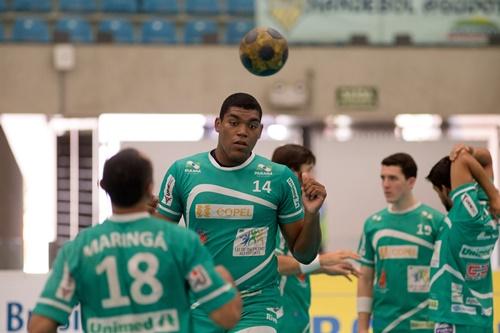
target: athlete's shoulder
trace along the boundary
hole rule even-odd
[[[428,219],[435,220],[442,220],[445,216],[445,214],[436,209],[425,204],[421,204],[421,207],[420,205],[419,210],[423,216],[427,217]]]
[[[267,173],[271,173],[274,175],[281,175],[291,173],[293,172],[286,166],[282,164],[276,163],[272,161],[267,158],[260,155],[255,155],[254,159],[251,165],[256,168],[256,171],[261,172]]]
[[[174,164],[183,168],[194,168],[199,167],[208,163],[209,163],[209,152],[203,152],[184,157],[175,161]]]
[[[389,213],[387,208],[384,208],[372,214],[365,220],[365,224],[369,224],[367,225],[373,224],[377,224],[381,222],[389,216]]]

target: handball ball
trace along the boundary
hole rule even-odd
[[[286,39],[277,31],[271,28],[262,27],[258,27],[249,31],[242,39],[240,45],[240,59],[245,68],[253,74],[260,76],[267,76],[275,74],[283,67],[287,60],[288,56],[288,45]]]

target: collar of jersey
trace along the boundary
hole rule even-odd
[[[252,152],[248,159],[240,165],[232,167],[224,167],[219,164],[212,155],[208,151],[208,156],[209,160],[214,167],[221,170],[226,171],[233,171],[242,169],[249,165],[253,160],[255,158],[255,154]]]
[[[394,214],[405,214],[414,210],[418,208],[421,204],[421,202],[417,202],[417,203],[410,207],[404,210],[400,211],[395,211],[392,209],[392,205],[389,205],[387,209],[389,213]]]
[[[107,219],[113,222],[129,222],[140,219],[150,217],[150,214],[146,212],[137,212],[139,213],[121,214],[114,214],[112,215]]]

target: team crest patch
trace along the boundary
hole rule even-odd
[[[485,264],[468,264],[466,267],[466,274],[465,278],[468,280],[480,280],[486,278],[487,275],[489,270],[489,264],[487,263]]]
[[[430,273],[430,268],[427,266],[408,266],[407,271],[407,286],[409,292],[422,293],[429,291]]]
[[[201,168],[199,163],[194,161],[189,160],[189,161],[186,162],[184,171],[187,173],[199,173],[201,172]]]
[[[191,287],[191,288],[194,292],[198,292],[203,290],[206,289],[212,285],[212,282],[207,272],[203,266],[201,265],[196,265],[191,271],[188,276],[188,281]]]
[[[434,333],[453,333],[455,332],[455,328],[454,325],[449,324],[445,323],[436,323],[435,326]]]
[[[271,166],[267,166],[261,163],[259,163],[256,168],[255,175],[260,176],[271,176],[272,174],[272,168]]]
[[[265,255],[266,251],[266,247],[268,232],[268,227],[262,227],[258,228],[242,228],[238,229],[235,241],[233,247],[233,256],[261,256]]]

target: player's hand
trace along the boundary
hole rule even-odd
[[[152,195],[150,200],[147,206],[147,209],[150,214],[154,214],[158,205],[159,200],[157,196]]]
[[[351,275],[355,276],[358,279],[361,273],[359,269],[355,267],[352,263],[348,262],[344,262],[339,264],[334,265],[330,265],[322,267],[322,272],[328,275],[336,276],[337,275],[341,275],[343,276],[350,281],[352,281],[351,277],[349,276]]]
[[[500,217],[500,195],[497,190],[497,195],[491,200],[489,202],[490,207],[490,211],[494,218],[498,220]]]
[[[454,146],[449,155],[449,157],[451,161],[455,161],[461,153],[465,151],[471,153],[472,153],[472,147],[468,146],[464,144],[458,144]]]
[[[318,182],[307,173],[301,173],[302,189],[302,198],[305,210],[310,213],[316,214],[321,207],[327,195],[326,190],[324,186]]]
[[[321,266],[335,265],[337,264],[346,262],[347,259],[359,259],[359,255],[356,252],[348,250],[337,250],[339,251],[327,252],[320,254],[320,262]]]

